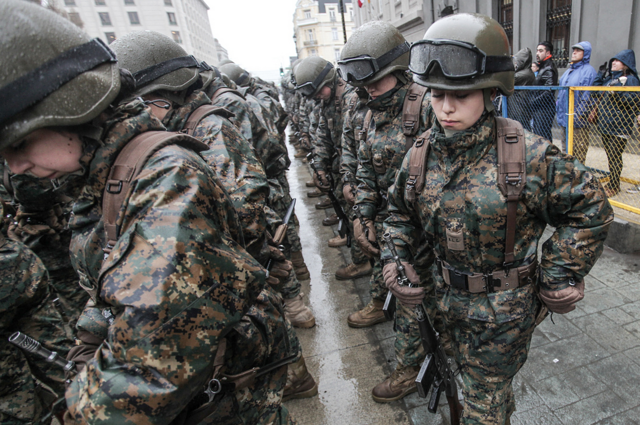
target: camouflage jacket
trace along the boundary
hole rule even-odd
[[[280,103],[277,91],[270,86],[261,84],[253,78],[252,78],[248,87],[243,87],[241,91],[245,91],[258,99],[264,107],[268,109],[276,124],[279,133],[283,133],[288,123],[288,115]]]
[[[211,150],[201,153],[203,157],[216,173],[224,188],[228,193],[239,216],[246,249],[253,254],[257,255],[263,245],[266,228],[266,222],[264,210],[269,193],[269,186],[263,169],[255,154],[251,145],[239,132],[237,128],[226,118],[215,113],[202,118],[192,135],[209,146]],[[165,116],[163,123],[169,131],[182,131],[191,113],[201,106],[209,104],[210,100],[202,91],[196,91],[187,98],[184,105],[171,111]]]
[[[387,191],[393,183],[407,151],[406,139],[403,133],[402,115],[405,97],[412,82],[403,83],[399,81],[396,88],[365,104],[372,110],[372,120],[370,124],[366,140],[360,142],[358,153],[359,165],[356,176],[358,183],[356,202],[364,216],[372,219],[377,215],[386,216],[386,203]],[[418,135],[432,127],[430,98],[427,94],[423,99],[420,116]]]
[[[406,200],[405,192],[410,154],[406,156],[393,186],[389,191],[389,216],[384,223],[384,229],[391,233],[400,257],[410,261],[416,252],[418,230],[423,229],[436,255],[460,272],[484,273],[503,268],[506,231],[506,201],[497,185],[497,157],[494,136],[496,123],[492,115],[486,114],[473,127],[447,139],[438,123],[433,126],[430,140],[431,146],[427,155],[425,187],[412,204]],[[587,274],[602,251],[608,227],[613,218],[613,212],[598,181],[573,157],[563,154],[546,140],[526,131],[526,184],[518,205],[515,244],[515,268],[536,259],[539,241],[547,224],[555,227],[554,235],[542,247],[540,284],[547,290],[558,290],[567,287],[570,279],[581,279]],[[529,305],[533,302],[532,284],[512,290],[475,294],[451,288],[445,297],[467,297],[470,318],[483,321],[509,322],[522,313],[522,303]],[[462,235],[463,244],[447,244],[447,234]],[[387,248],[382,251],[382,258],[390,258]],[[438,277],[442,291],[443,280]]]
[[[369,109],[366,105],[366,99],[368,95],[364,89],[355,89],[346,95],[345,101],[348,106],[344,114],[344,119],[341,143],[342,147],[341,152],[342,152],[340,168],[340,174],[344,177],[350,172],[351,180],[355,179],[358,163],[358,152],[360,140],[363,139],[362,135],[364,120]]]
[[[45,348],[56,352],[64,358],[73,343],[73,336],[54,304],[48,284],[47,272],[42,262],[31,250],[22,243],[6,239],[0,233],[0,383],[0,422],[4,424],[23,423],[50,423],[41,421],[51,412],[51,404],[64,394],[64,372],[62,368],[34,355],[28,355],[18,347],[8,342],[8,338],[15,332],[19,331],[39,341]]]
[[[123,146],[135,136],[146,131],[165,130],[162,125],[138,99],[119,106],[104,124],[101,144],[88,145],[81,160],[87,180],[74,207],[70,227],[73,231],[72,249],[74,265],[80,276],[80,282],[92,295],[95,305],[87,308],[78,322],[78,328],[93,333],[97,339],[105,340],[67,389],[66,398],[71,415],[80,422],[169,424],[211,377],[212,363],[220,338],[238,323],[265,286],[265,271],[233,238],[239,234],[239,224],[232,204],[214,172],[198,154],[176,145],[170,145],[153,154],[132,184],[129,194],[120,211],[120,236],[111,253],[105,257],[106,237],[102,212],[102,196],[111,166]],[[107,326],[93,319],[111,317]]]
[[[331,98],[327,101],[321,102],[322,106],[319,117],[318,126],[316,133],[316,137],[315,152],[318,158],[318,169],[326,171],[331,170],[336,173],[339,171],[341,152],[341,143],[343,124],[343,115],[346,111],[348,107],[347,97],[355,88],[346,85],[344,81],[336,76]]]

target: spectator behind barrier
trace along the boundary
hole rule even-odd
[[[545,138],[552,142],[551,128],[555,114],[555,95],[553,91],[548,90],[532,92],[532,103],[533,132]],[[536,57],[539,63],[540,69],[533,83],[534,86],[558,86],[558,74],[557,69],[552,59],[553,47],[548,41],[543,41],[537,46]]]
[[[508,113],[510,117],[521,122],[525,129],[531,131],[531,109],[529,104],[530,92],[525,90],[520,91],[516,90],[509,100],[508,107]],[[523,48],[512,57],[515,69],[515,86],[528,86],[532,85],[535,79],[535,75],[531,68],[532,62],[532,51],[528,48]]]
[[[622,154],[626,147],[629,137],[633,134],[636,118],[640,112],[640,100],[636,92],[600,92],[596,107],[589,117],[590,121],[597,121],[597,128],[601,135],[605,151],[607,155],[610,175],[608,183],[605,188],[607,196],[614,196],[620,191],[620,177],[623,167]],[[598,74],[593,83],[594,86],[640,86],[637,71],[634,50],[628,49],[620,52],[610,60],[607,68]]]
[[[572,46],[571,66],[565,72],[560,79],[560,86],[591,86],[597,74],[594,68],[589,64],[591,55],[592,47],[589,41],[582,41]],[[590,110],[590,92],[586,91],[575,91],[574,96],[573,146],[573,156],[577,158],[581,163],[585,164],[589,143],[588,124],[588,118]],[[562,138],[563,142],[566,141],[566,129],[568,125],[568,91],[559,91],[556,106],[558,124],[563,127]]]

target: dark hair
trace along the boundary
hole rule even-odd
[[[540,46],[540,45],[544,46],[547,51],[549,51],[550,54],[553,54],[553,46],[550,42],[546,41],[542,41],[544,42],[541,42],[537,45]]]

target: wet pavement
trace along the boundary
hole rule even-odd
[[[606,247],[604,253],[586,280],[585,298],[574,311],[564,316],[554,315],[553,322],[548,318],[535,330],[528,361],[513,382],[517,409],[511,420],[512,425],[554,424],[640,424],[640,255],[622,255]],[[345,281],[335,280],[334,272],[349,261],[349,248],[328,248],[327,241],[337,233],[336,226],[326,227],[321,223],[333,210],[317,210],[313,207],[320,199],[306,197],[305,182],[311,179],[307,165],[300,160],[294,160],[288,173],[292,196],[297,198],[296,214],[300,222],[300,235],[305,259],[312,278],[301,283],[316,318],[315,328],[297,330],[308,366],[319,385],[319,395],[313,398],[289,401],[285,404],[299,425],[412,424],[449,424],[446,402],[443,396],[437,414],[427,412],[426,401],[413,394],[399,401],[383,404],[373,402],[370,390],[395,369],[392,326],[389,322],[365,329],[352,329],[347,326],[346,319],[349,314],[363,307],[369,300],[368,277]]]

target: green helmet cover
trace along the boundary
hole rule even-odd
[[[156,65],[174,59],[189,57],[186,51],[178,44],[169,37],[154,31],[134,31],[119,38],[110,45],[117,55],[120,68],[126,69],[136,76],[137,85],[140,78],[135,74]],[[158,77],[144,85],[136,87],[134,97],[141,96],[161,90],[168,92],[179,92],[191,86],[199,77],[198,63],[194,60],[196,64],[192,66],[179,68]],[[181,99],[171,99],[181,104]]]
[[[251,74],[238,65],[234,63],[228,63],[219,67],[220,72],[225,74],[239,86],[241,87],[245,87],[249,85],[251,77]]]
[[[298,87],[310,82],[313,83],[329,63],[327,60],[318,56],[311,56],[304,59],[294,67],[294,76],[297,88]],[[312,95],[308,96],[308,97],[312,98],[326,85],[335,81],[336,73],[335,67],[327,72],[322,80],[315,89]]]
[[[49,83],[55,76],[42,72],[31,79],[29,75],[60,56],[64,52],[75,52],[72,49],[90,42],[91,38],[74,24],[59,15],[31,2],[15,0],[1,0],[0,5],[0,57],[0,91],[22,78],[29,78],[29,85],[36,85],[38,77]],[[12,102],[2,102],[8,105],[9,116],[0,123],[0,150],[15,143],[36,130],[47,127],[74,126],[88,123],[104,111],[117,96],[120,90],[120,77],[118,67],[112,55],[112,59],[80,73],[48,93],[43,93],[40,99],[20,110],[10,111]],[[111,54],[105,45],[103,51]]]
[[[354,31],[342,50],[339,59],[344,60],[354,58],[361,56],[367,56],[376,59],[400,45],[406,42],[406,40],[399,30],[390,23],[385,21],[370,21],[359,27]],[[378,81],[387,75],[395,71],[407,71],[409,63],[409,52],[400,56],[366,80],[348,83],[357,87],[363,87]]]
[[[493,19],[487,16],[479,14],[460,13],[447,16],[433,23],[426,32],[423,39],[428,40],[451,40],[460,41],[472,44],[489,56],[503,56],[510,57],[510,49],[507,36],[501,25]],[[505,95],[510,96],[514,91],[514,71],[507,71],[491,73],[487,73],[467,79],[449,79],[444,76],[439,66],[433,66],[427,75],[414,74],[414,80],[419,84],[432,88],[447,90],[469,90],[476,89],[497,88]]]

